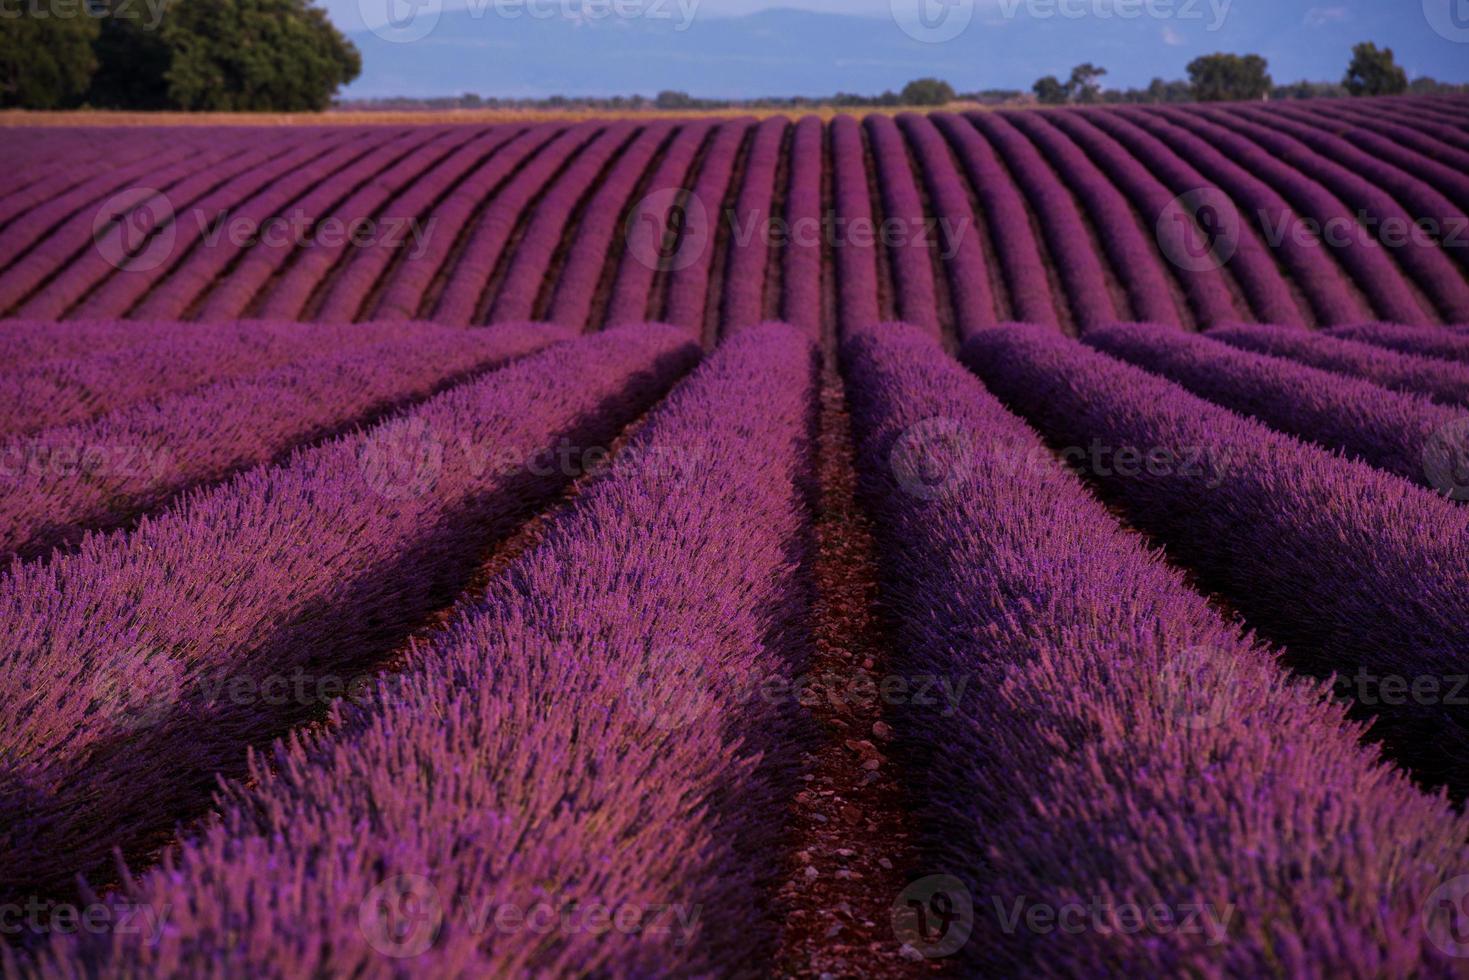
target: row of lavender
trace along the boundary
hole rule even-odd
[[[759,963],[773,931],[766,869],[744,857],[773,847],[803,730],[797,700],[761,695],[800,672],[815,351],[789,327],[742,331],[657,409],[535,544],[395,666],[388,658],[469,581],[477,555],[576,472],[526,466],[545,447],[604,445],[693,361],[690,330],[640,327],[562,345],[439,396],[379,427],[304,450],[162,511],[133,533],[89,540],[78,554],[15,568],[0,590],[17,631],[4,671],[8,895],[59,894],[76,871],[102,873],[112,845],[145,857],[177,816],[203,807],[216,772],[229,776],[222,815],[110,901],[178,916],[164,935],[61,936],[16,967],[77,972],[393,971],[403,958],[444,971],[711,969]],[[915,704],[899,716],[933,857],[962,880],[972,932],[964,954],[986,965],[1064,973],[1089,965],[1218,973],[1327,970],[1357,975],[1449,972],[1451,944],[1429,898],[1465,866],[1463,820],[1381,762],[1324,687],[1290,679],[1271,651],[1226,622],[1053,458],[1057,444],[1166,450],[1170,468],[1081,467],[1089,479],[1306,671],[1449,678],[1469,611],[1465,515],[1424,489],[1277,434],[1040,327],[977,331],[963,355],[993,389],[1051,440],[1048,447],[915,327],[849,331],[843,345],[868,499],[879,521],[904,670],[972,693],[941,718]],[[1161,328],[1114,327],[1086,339],[1196,385],[1193,358],[1209,357],[1247,396],[1318,441],[1305,366],[1235,350],[1255,345],[1453,402],[1469,337],[1447,331],[1380,327],[1341,331],[1379,345],[1288,330],[1223,328],[1209,341]],[[1458,782],[1464,720],[1443,705],[1401,707],[1361,698],[1393,755],[1429,785]],[[1016,928],[1032,907],[1067,908],[1098,899],[1194,921],[1130,938]],[[500,911],[600,907],[624,925],[532,934]],[[272,677],[359,678],[354,697],[276,703],[263,696]],[[472,365],[532,352],[557,334],[499,327],[464,353]],[[317,714],[330,701],[330,723],[242,769],[242,750]],[[63,348],[91,334],[104,349],[116,330],[60,334]]]
[[[121,945],[111,952],[193,972],[349,970],[389,973],[396,957],[421,951],[449,973],[474,966],[649,970],[698,935],[705,970],[756,956],[744,914],[701,928],[697,909],[760,907],[764,873],[741,855],[770,849],[792,781],[790,760],[802,736],[796,705],[749,698],[754,681],[794,674],[800,665],[800,583],[816,362],[811,342],[787,327],[750,330],[667,399],[536,546],[468,600],[393,672],[337,701],[322,735],[293,740],[230,792],[285,793],[303,807],[257,837],[241,823],[251,802],[210,831],[193,884],[177,876],[196,859],[181,851],[167,859],[199,918],[170,924],[177,946]],[[686,330],[644,325],[557,346],[439,396],[365,433],[327,442],[164,510],[135,532],[89,540],[78,554],[13,568],[0,591],[23,630],[0,667],[7,712],[6,856],[0,875],[7,900],[61,894],[78,870],[104,879],[110,846],[144,857],[179,815],[200,809],[215,774],[246,776],[244,751],[325,706],[265,699],[272,676],[373,678],[410,632],[464,588],[474,557],[574,473],[535,461],[561,447],[603,447],[698,357]],[[484,902],[535,902],[551,886],[555,897],[652,910],[676,901],[694,913],[675,935],[640,919],[617,937],[592,932],[561,945],[516,936],[491,944],[463,914]],[[424,884],[451,916],[422,949],[363,902],[377,891],[391,916],[396,889]],[[264,886],[284,919],[242,926],[236,901]],[[503,355],[557,339],[542,328],[486,330]],[[335,798],[310,801],[327,754],[366,779],[330,779]],[[231,872],[234,859],[292,840],[308,848],[297,856],[268,857]],[[314,888],[299,892],[298,860],[322,861]],[[334,854],[309,841],[318,829],[345,846]],[[365,925],[338,913],[362,905]],[[276,886],[247,878],[284,871]]]
[[[821,309],[812,258],[823,255],[850,271],[850,323],[898,317],[957,337],[1011,319],[1079,330],[1123,319],[1201,327],[1231,321],[1328,326],[1375,320],[1419,324],[1469,321],[1469,142],[1458,103],[1359,99],[1305,107],[1135,108],[1069,112],[873,117],[863,121],[709,120],[330,130],[270,135],[236,131],[167,140],[142,130],[96,168],[48,169],[69,138],[25,130],[16,142],[26,178],[0,197],[0,312],[39,318],[433,320],[453,325],[547,319],[578,330],[659,319],[720,336],[771,315],[810,324]]]
[[[1465,873],[1467,823],[1445,799],[1425,794],[1380,758],[1329,686],[1291,676],[1302,652],[1343,670],[1366,651],[1288,646],[1283,655],[1228,621],[1138,534],[1120,527],[1111,509],[1085,490],[1077,472],[1256,624],[1272,626],[1271,638],[1342,637],[1370,622],[1379,632],[1371,666],[1389,672],[1457,671],[1452,650],[1465,625],[1464,515],[1424,491],[1251,423],[1045,328],[1016,326],[978,332],[962,351],[977,380],[915,329],[894,324],[859,332],[844,345],[867,492],[883,545],[888,600],[899,613],[898,650],[905,671],[969,679],[983,691],[954,716],[910,706],[896,720],[910,753],[919,821],[933,866],[958,879],[932,916],[971,901],[970,968],[1007,975],[1453,975],[1457,959],[1452,884]],[[1403,561],[1444,574],[1449,585],[1400,577]],[[1456,723],[1434,718],[1429,736],[1454,738]],[[1063,448],[1119,447],[1102,459]],[[1415,771],[1434,786],[1453,769]],[[1366,573],[1387,551],[1391,566]],[[1229,580],[1232,564],[1255,559]]]
[[[370,674],[388,661],[410,633],[467,586],[483,553],[578,475],[586,451],[610,444],[624,425],[652,404],[697,355],[685,335],[670,328],[619,333],[535,352],[558,339],[557,328],[504,326],[473,334],[441,328],[383,328],[397,339],[171,395],[128,390],[132,404],[69,429],[49,429],[8,447],[40,465],[5,474],[9,540],[20,550],[50,531],[74,540],[80,530],[148,512],[135,530],[83,537],[78,548],[12,567],[0,591],[12,630],[0,674],[0,695],[10,724],[0,754],[7,762],[0,807],[5,812],[0,878],[8,895],[63,891],[76,873],[106,874],[113,848],[145,855],[178,820],[207,804],[216,772],[241,772],[244,749],[317,715],[331,696],[317,684],[283,698],[261,694],[270,679],[299,676],[321,682]],[[138,472],[56,470],[54,454],[31,452],[86,440],[114,449],[120,435],[169,454]],[[484,377],[477,373],[517,357],[525,359]],[[465,375],[470,379],[424,401],[423,397]],[[355,428],[400,405],[381,425]],[[219,436],[242,436],[237,446],[214,446]],[[583,454],[563,459],[563,443]],[[50,507],[51,492],[67,505]]]

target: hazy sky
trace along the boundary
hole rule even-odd
[[[1469,0],[318,0],[342,29],[349,32],[384,23],[387,9],[414,11],[413,5],[500,11],[500,5],[533,4],[541,19],[577,5],[658,4],[710,34],[721,19],[781,8],[882,18],[894,25],[895,48],[907,40],[893,21],[927,10],[929,22],[962,8],[967,23],[1000,27],[1028,18],[1046,20],[1045,42],[1028,41],[1011,47],[1004,78],[990,77],[981,70],[996,52],[980,45],[982,28],[960,37],[973,47],[962,71],[977,77],[953,80],[962,84],[1028,87],[1035,75],[1058,70],[1058,66],[1038,63],[1049,55],[1093,59],[1112,68],[1112,82],[1125,78],[1180,77],[1189,58],[1216,50],[1262,53],[1268,57],[1277,81],[1338,79],[1352,43],[1369,39],[1392,47],[1410,75],[1429,74],[1447,81],[1469,81]],[[482,42],[508,38],[514,32],[494,30],[494,16],[477,19]],[[614,68],[607,73],[608,93],[628,90]],[[1056,15],[1057,8],[1092,12],[1078,16]],[[1108,9],[1132,8],[1131,15],[1107,16]],[[697,91],[701,75],[694,72],[687,86]],[[813,50],[830,37],[809,38]],[[884,57],[883,51],[867,51],[864,57]],[[1026,62],[1016,78],[1015,58]],[[1098,23],[1098,10],[1109,23]],[[1005,36],[988,32],[987,39]]]

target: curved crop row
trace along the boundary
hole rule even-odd
[[[59,249],[73,249],[69,259],[64,259],[50,281],[18,306],[18,315],[37,320],[56,320],[100,281],[127,268],[135,260],[150,265],[159,246],[150,243],[156,230],[172,236],[170,248],[175,247],[180,230],[186,238],[200,223],[194,219],[205,202],[222,189],[253,178],[254,174],[292,156],[293,140],[276,137],[206,168],[191,164],[182,167],[177,180],[167,171],[149,177],[149,181],[167,185],[156,198],[149,199],[149,210],[131,212],[102,232],[91,224],[92,242],[56,242]]]
[[[1369,302],[1339,264],[1336,255],[1324,245],[1317,230],[1307,225],[1280,193],[1255,172],[1230,158],[1209,140],[1153,112],[1127,109],[1117,111],[1117,117],[1131,123],[1175,150],[1184,161],[1194,167],[1240,206],[1307,298],[1319,323],[1331,324],[1357,321],[1374,315]],[[1108,113],[1097,113],[1098,118],[1108,118]]]
[[[87,530],[114,528],[189,488],[221,480],[232,473],[276,459],[291,449],[427,396],[457,380],[490,369],[568,336],[564,331],[546,327],[488,332],[412,325],[376,343],[340,351],[328,348],[270,371],[214,384],[169,397],[152,399],[86,422],[46,430],[0,444],[0,565],[8,565],[11,556],[34,557],[55,546],[76,544]]]
[[[1337,327],[1325,331],[1329,336],[1367,343],[1403,353],[1469,363],[1469,338],[1456,331],[1430,327],[1382,323],[1372,323]]]
[[[1048,160],[1061,182],[1078,198],[1090,217],[1090,223],[1117,279],[1123,287],[1137,319],[1177,325],[1181,322],[1180,313],[1173,300],[1168,273],[1161,264],[1154,241],[1144,237],[1135,214],[1112,179],[1102,173],[1079,148],[1041,114],[1021,112],[1005,114],[1004,118],[1027,136]]]
[[[350,322],[360,315],[381,279],[401,253],[407,261],[430,244],[429,239],[439,231],[435,207],[491,159],[492,155],[523,130],[513,126],[494,126],[455,150],[444,163],[412,182],[386,210],[378,226],[384,233],[371,247],[354,249],[354,258],[329,285],[311,319],[320,322]]]
[[[772,207],[776,178],[789,124],[783,117],[773,117],[760,123],[756,130],[728,230],[730,241],[720,317],[720,336],[758,324],[764,319],[766,279],[773,227]]]
[[[681,252],[667,249],[667,239],[678,234],[689,222],[689,211],[686,202],[691,171],[704,148],[717,138],[717,125],[709,119],[685,126],[660,162],[642,197],[632,209],[622,230],[624,245],[602,325],[608,327],[643,321],[649,317],[656,276],[681,260]]]
[[[1302,217],[1311,219],[1322,231],[1320,236],[1302,236],[1299,230],[1278,226],[1266,231],[1282,241],[1288,236],[1311,248],[1324,241],[1349,271],[1355,283],[1370,298],[1378,315],[1404,322],[1429,322],[1432,318],[1412,294],[1402,273],[1386,249],[1360,224],[1350,208],[1314,178],[1315,169],[1304,171],[1283,163],[1265,147],[1202,113],[1163,108],[1152,113],[1200,136],[1259,179],[1275,187]]]
[[[188,313],[244,254],[255,236],[216,235],[212,230],[189,248],[180,248],[159,269],[140,275],[115,276],[99,290],[98,303],[105,299],[123,310],[118,315],[167,320],[180,319]],[[265,229],[271,221],[283,217],[293,203],[295,213],[304,214],[300,205],[324,182],[339,174],[349,177],[377,145],[377,141],[362,136],[340,142],[325,155],[317,157],[242,203],[230,218],[246,229]]]
[[[158,162],[163,141],[157,133],[124,141],[109,140],[105,151],[94,150],[78,158],[66,144],[56,141],[56,137],[91,131],[79,127],[65,130],[53,129],[33,141],[31,154],[14,157],[14,173],[32,175],[28,182],[23,175],[0,193],[0,232],[5,232],[11,224],[33,209],[70,193],[88,182],[97,180],[106,173],[122,169],[143,160]],[[59,158],[77,161],[76,167],[55,168],[50,165]],[[171,134],[168,142],[177,150]]]
[[[1232,254],[1220,257],[1234,276],[1255,315],[1262,322],[1305,326],[1302,312],[1281,271],[1275,255],[1264,246],[1253,223],[1248,220],[1237,202],[1212,185],[1199,170],[1184,160],[1178,150],[1116,112],[1075,113],[1076,119],[1106,133],[1157,176],[1178,203],[1152,208],[1156,214],[1188,216],[1205,235],[1228,236],[1224,241],[1233,248]],[[1339,289],[1340,275],[1328,266],[1330,278],[1324,289]],[[1173,246],[1192,244],[1186,236]],[[1198,223],[1207,220],[1211,227],[1205,229]],[[1310,292],[1309,283],[1302,283],[1303,291]],[[1193,199],[1198,199],[1192,208],[1185,207]],[[1214,241],[1216,250],[1224,246]]]
[[[874,325],[881,319],[877,257],[872,236],[874,220],[861,127],[851,117],[840,116],[830,123],[831,157],[834,209],[834,226],[832,246],[836,280],[837,318],[843,331]]]
[[[935,113],[929,117],[950,143],[979,202],[1004,278],[1010,308],[1016,318],[1026,322],[1059,325],[1055,299],[1024,199],[990,144],[963,118],[950,113]]]
[[[125,316],[144,296],[157,289],[202,240],[207,248],[229,249],[228,238],[216,233],[241,219],[242,228],[249,221],[250,209],[275,194],[283,201],[291,183],[306,187],[302,174],[337,156],[342,148],[362,144],[361,137],[350,138],[348,134],[338,134],[300,145],[293,151],[232,180],[196,203],[187,219],[175,218],[172,235],[165,250],[156,244],[145,246],[109,277],[96,284],[93,290],[59,315],[82,318]]]
[[[1394,99],[1391,105],[1357,105],[1362,109],[1400,121],[1422,132],[1430,133],[1438,140],[1469,151],[1469,135],[1463,132],[1462,122],[1436,113],[1423,112],[1421,108]]]
[[[387,325],[357,325],[320,328],[249,321],[180,330],[175,324],[132,323],[133,342],[81,355],[65,354],[36,361],[18,371],[0,374],[0,438],[80,421],[136,403],[280,365],[301,356],[343,346],[359,346],[392,336]]]
[[[1457,121],[1465,121],[1466,115],[1458,99],[1429,96],[1420,96],[1407,95],[1381,100],[1384,105],[1395,109],[1405,109],[1439,118],[1445,118]]]
[[[1049,114],[1046,120],[1062,131],[1094,161],[1103,178],[1113,183],[1130,198],[1142,220],[1142,234],[1126,236],[1147,255],[1160,251],[1172,268],[1162,267],[1180,283],[1196,323],[1203,326],[1249,314],[1250,310],[1239,311],[1218,263],[1192,263],[1192,257],[1209,248],[1211,232],[1198,225],[1199,215],[1176,207],[1175,198],[1144,164],[1106,134],[1090,124],[1086,116],[1074,113]],[[1123,228],[1137,230],[1136,222],[1123,222]],[[1122,201],[1111,206],[1113,211],[1122,206]],[[1142,259],[1134,255],[1134,264]]]
[[[900,319],[926,330],[936,336],[941,332],[935,282],[932,250],[939,247],[929,228],[905,141],[895,122],[886,115],[869,115],[864,121],[883,213],[876,225],[888,256],[894,304]]]
[[[1402,231],[1383,231],[1377,237],[1398,254],[1402,262],[1450,319],[1469,315],[1469,287],[1461,274],[1455,276],[1452,262],[1469,265],[1469,238],[1465,238],[1469,217],[1432,185],[1373,154],[1367,153],[1335,134],[1323,132],[1282,113],[1262,113],[1250,108],[1232,110],[1231,115],[1253,121],[1258,140],[1285,159],[1290,159],[1340,193],[1347,202],[1363,209],[1369,217],[1394,225]],[[1413,227],[1429,229],[1426,238],[1395,244]]]
[[[637,322],[655,316],[708,328],[715,309],[747,325],[763,317],[769,294],[794,289],[808,310],[825,300],[794,226],[773,257],[769,234],[724,224],[723,205],[760,204],[782,172],[794,180],[801,138],[777,117],[749,132],[750,120],[660,121],[654,131],[623,121],[490,127],[325,127],[264,135],[223,126],[159,144],[153,129],[114,134],[117,149],[27,132],[12,156],[38,163],[65,152],[98,156],[92,176],[21,177],[12,193],[0,195],[0,300],[26,318],[134,316],[153,319],[301,318],[322,322],[437,316],[448,323],[509,322],[552,312],[557,321]],[[913,323],[954,322],[960,335],[1006,317],[1085,328],[1123,319],[1340,325],[1381,318],[1410,324],[1469,318],[1469,246],[1461,247],[1469,196],[1451,116],[1422,102],[1357,100],[1262,107],[1118,107],[1044,115],[994,114],[871,117],[859,124],[873,235],[911,223],[901,241],[873,255],[893,281],[877,281],[877,297]],[[94,209],[113,192],[144,183],[177,212],[164,234],[142,238],[105,226],[92,246]],[[1239,228],[1221,265],[1168,259],[1188,247],[1204,223],[1189,194],[1215,194],[1206,211]],[[314,228],[325,222],[419,222],[423,240],[365,245],[315,237]],[[834,234],[836,265],[861,265],[866,225],[853,243],[846,216],[816,214],[821,231]],[[238,231],[283,223],[306,232],[267,242]],[[623,248],[616,227],[638,189],[655,199],[635,205]],[[777,280],[762,286],[759,315],[751,316],[760,258]],[[964,220],[985,221],[983,235],[956,231]],[[943,245],[942,268],[926,252],[933,236]],[[804,140],[825,140],[825,125],[812,121]],[[872,212],[876,200],[890,217],[887,230]],[[698,130],[715,136],[690,147]]]
[[[913,151],[939,226],[933,247],[942,249],[956,329],[960,337],[996,323],[996,309],[985,252],[971,198],[944,139],[928,117],[904,112],[896,119]]]
[[[546,123],[528,129],[498,150],[479,168],[436,207],[432,216],[434,231],[423,249],[407,257],[393,270],[371,315],[374,319],[413,320],[428,305],[430,293],[436,278],[449,273],[450,257],[459,241],[470,233],[465,230],[484,208],[498,202],[499,196],[524,168],[536,165],[540,154],[570,130],[564,123]]]
[[[866,495],[876,508],[903,672],[971,691],[954,712],[909,705],[894,722],[915,754],[921,832],[936,868],[963,878],[969,899],[927,909],[973,930],[964,952],[969,970],[1010,975],[1245,975],[1332,972],[1354,975],[1448,972],[1452,965],[1425,935],[1420,914],[1432,891],[1465,860],[1465,823],[1444,801],[1421,794],[1357,740],[1361,731],[1314,685],[1292,681],[1268,651],[1227,622],[1137,535],[1125,531],[1026,427],[928,339],[899,324],[850,338],[844,349]],[[1036,928],[1033,913],[1077,911],[1069,928]],[[1155,913],[1120,930],[1113,916],[1129,907]],[[1191,928],[1174,928],[1188,910]],[[929,615],[938,596],[943,615]]]
[[[1461,797],[1469,787],[1461,761],[1469,741],[1464,710],[1443,703],[1464,669],[1462,639],[1469,627],[1469,513],[1423,488],[1295,439],[1198,398],[1170,382],[1037,327],[988,330],[967,344],[964,357],[1003,400],[1038,427],[1053,445],[1066,446],[1109,497],[1122,504],[1131,520],[1166,544],[1170,555],[1197,571],[1204,586],[1225,596],[1255,628],[1286,648],[1293,664],[1322,676],[1335,671],[1362,705],[1379,719],[1373,734],[1384,736],[1395,753],[1431,785],[1446,783]],[[1388,695],[1400,684],[1435,687],[1438,697],[1403,699]]]
[[[1297,329],[1264,326],[1230,324],[1210,330],[1207,336],[1241,349],[1293,360],[1329,371],[1367,380],[1392,390],[1425,395],[1442,404],[1469,407],[1469,369],[1434,358],[1401,353],[1364,343]]]
[[[535,306],[573,214],[581,202],[591,193],[609,162],[637,136],[637,128],[632,122],[618,121],[608,126],[575,160],[548,192],[528,218],[528,229],[515,245],[504,280],[491,306],[488,321],[492,323],[531,320],[535,315]]]
[[[661,152],[665,155],[673,153],[680,139],[687,139],[687,129],[671,122],[655,122],[646,126],[619,159],[606,179],[601,182],[577,225],[564,266],[554,286],[547,317],[549,321],[580,331],[588,329],[609,257],[618,253],[613,247],[627,204],[651,163]]]
[[[686,204],[687,222],[679,230],[675,258],[670,264],[666,304],[660,320],[690,329],[702,336],[709,296],[711,275],[720,236],[726,229],[725,203],[739,154],[753,123],[746,118],[722,123],[702,161]]]
[[[1373,125],[1393,124],[1424,140],[1432,149],[1425,152],[1436,153],[1447,151],[1449,155],[1437,157],[1443,162],[1454,162],[1454,154],[1469,154],[1469,135],[1440,119],[1423,119],[1394,109],[1355,100],[1348,105],[1331,107],[1338,113],[1351,113],[1354,117],[1372,121]]]
[[[1368,381],[1343,377],[1295,361],[1239,349],[1211,338],[1147,324],[1119,324],[1091,331],[1082,338],[1097,349],[1173,381],[1194,394],[1246,416],[1253,417],[1278,430],[1358,458],[1378,468],[1431,488],[1436,474],[1452,473],[1469,462],[1464,449],[1440,437],[1462,413],[1420,395],[1391,391]]]
[[[790,161],[785,199],[785,224],[787,235],[782,254],[780,311],[783,319],[814,337],[821,332],[823,320],[823,259],[827,228],[823,199],[825,128],[819,117],[806,116],[797,123],[791,140]]]
[[[0,254],[14,244],[24,250],[15,255],[0,255],[0,264],[8,263],[0,275],[0,311],[14,310],[33,293],[62,273],[73,260],[90,256],[93,265],[106,263],[95,242],[123,234],[128,242],[142,237],[137,228],[123,229],[119,219],[147,220],[147,216],[166,213],[167,198],[176,185],[188,182],[190,177],[222,165],[242,154],[239,147],[228,143],[197,158],[192,156],[153,166],[133,180],[147,180],[148,184],[133,183],[118,189],[118,194],[102,200],[91,200],[86,206],[68,207],[55,226],[40,227],[48,222],[51,207],[39,209],[0,238]],[[104,209],[118,207],[115,213],[104,215]],[[99,218],[109,223],[99,228]]]
[[[125,902],[172,910],[169,933],[155,946],[132,938],[60,937],[39,961],[40,972],[239,974],[277,971],[386,977],[408,964],[431,975],[630,975],[753,972],[768,953],[773,929],[757,860],[777,845],[782,793],[791,791],[797,737],[790,700],[759,697],[764,681],[791,680],[800,670],[799,589],[793,564],[808,516],[802,483],[809,469],[808,426],[814,398],[814,350],[784,326],[742,330],[670,397],[538,545],[521,557],[414,656],[407,671],[341,708],[335,730],[291,740],[252,768],[252,781],[227,787],[221,820],[168,856],[164,868],[127,887]],[[600,928],[579,914],[605,909]]]
[[[442,132],[412,129],[397,139],[381,143],[350,167],[320,182],[292,208],[292,215],[300,219],[299,228],[307,231],[323,220],[338,217],[357,194],[370,193],[378,181],[402,180],[405,161],[427,144],[442,138]],[[203,298],[196,318],[205,321],[229,320],[244,315],[305,244],[293,230],[290,234],[262,236],[240,254],[236,262]]]
[[[439,271],[443,287],[434,306],[433,320],[455,326],[466,326],[477,321],[490,298],[487,293],[494,275],[532,203],[555,186],[565,169],[572,166],[603,131],[604,123],[586,122],[569,127],[559,135],[503,186],[480,214],[453,266]]]
[[[357,243],[348,235],[327,239],[314,237],[305,242],[298,242],[289,264],[250,304],[262,318],[300,320],[316,290],[329,279],[331,271],[357,250]],[[475,131],[460,126],[458,131],[453,131],[417,148],[336,206],[328,220],[334,220],[344,229],[359,228],[364,221],[376,228],[382,209],[396,194],[421,182],[431,181],[436,168],[467,142]]]
[[[1450,197],[1461,212],[1469,207],[1469,177],[1465,177],[1464,168],[1469,168],[1469,155],[1405,127],[1346,112],[1333,111],[1336,107],[1323,106],[1321,111],[1307,111],[1281,105],[1277,110],[1284,118],[1313,127],[1322,135],[1330,134],[1338,138],[1331,146],[1343,143],[1360,151],[1362,155],[1374,161],[1383,161],[1426,183],[1438,193]]]
[[[13,279],[13,266],[67,228],[80,228],[84,217],[86,234],[90,237],[94,212],[112,195],[136,186],[138,181],[149,180],[148,190],[162,190],[151,185],[158,182],[158,174],[192,166],[207,166],[233,155],[240,143],[239,137],[214,146],[176,145],[160,153],[149,156],[125,168],[102,173],[36,207],[11,223],[0,238],[0,268],[4,269],[7,280]],[[11,285],[6,294],[10,297],[5,306],[14,301],[19,285]],[[67,239],[75,248],[80,246],[78,235],[72,234]]]
[[[599,130],[595,123],[584,123],[566,129],[501,188],[479,217],[452,269],[438,270],[444,278],[444,289],[439,296],[432,319],[451,326],[469,326],[479,312],[485,290],[514,231],[534,199],[591,140]]]
[[[112,848],[143,854],[176,820],[206,804],[215,773],[239,774],[245,749],[321,712],[326,681],[370,673],[416,628],[466,586],[485,548],[574,477],[570,461],[552,459],[562,444],[584,452],[609,445],[622,427],[648,408],[698,357],[683,335],[664,327],[622,331],[557,346],[441,395],[365,433],[352,434],[297,453],[280,465],[253,469],[154,518],[132,532],[90,539],[80,552],[41,566],[18,566],[0,585],[0,609],[11,629],[0,667],[0,706],[7,720],[0,747],[8,766],[0,797],[0,888],[5,895],[45,894],[65,887],[75,875],[104,873]],[[278,682],[299,677],[315,683],[282,696]]]
[[[995,152],[1005,159],[1009,172],[1022,189],[1035,212],[1072,312],[1076,329],[1083,330],[1117,319],[1120,311],[1115,306],[1098,254],[1094,251],[1089,233],[1069,191],[1036,149],[1008,120],[996,114],[980,113],[964,117],[983,133]]]

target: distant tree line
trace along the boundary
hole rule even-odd
[[[531,99],[511,99],[481,96],[469,93],[458,96],[431,98],[402,97],[346,100],[341,107],[350,110],[423,110],[446,109],[481,110],[572,110],[594,112],[661,110],[676,112],[691,112],[734,109],[813,110],[825,107],[872,108],[930,107],[962,102],[1001,105],[1024,101],[1028,96],[1019,89],[992,89],[973,92],[958,92],[949,84],[937,79],[917,79],[898,92],[888,91],[872,97],[843,92],[828,96],[804,96],[733,99],[698,98],[681,91],[665,91],[655,96],[570,97],[561,95]]]
[[[960,96],[949,83],[935,78],[921,78],[908,83],[900,92],[888,91],[875,96],[865,96],[842,92],[823,98],[805,98],[801,97],[730,100],[696,98],[679,91],[666,91],[659,93],[653,103],[654,108],[677,110],[701,110],[744,107],[759,108],[793,108],[827,106],[852,107],[865,107],[942,106],[958,100]]]
[[[1147,87],[1103,90],[1099,82],[1107,70],[1088,63],[1076,67],[1065,82],[1052,74],[1039,79],[1031,89],[1037,101],[1046,104],[1077,104],[1168,103],[1214,101],[1235,101],[1400,94],[1408,91],[1418,94],[1469,94],[1469,85],[1453,85],[1422,77],[1409,82],[1405,70],[1396,64],[1392,48],[1378,48],[1373,42],[1364,42],[1355,46],[1343,80],[1338,83],[1304,81],[1277,86],[1269,74],[1267,61],[1261,56],[1218,53],[1195,58],[1187,67],[1188,80],[1153,79]]]
[[[360,53],[309,0],[0,0],[0,106],[45,109],[79,107],[240,111],[298,111],[326,109],[338,89],[361,73]]]
[[[1365,42],[1354,47],[1352,58],[1342,82],[1299,82],[1277,86],[1269,74],[1267,61],[1260,56],[1219,53],[1196,58],[1187,66],[1188,80],[1155,78],[1144,88],[1104,89],[1102,84],[1107,69],[1087,62],[1074,68],[1065,81],[1050,75],[1037,81],[1030,93],[1006,88],[959,93],[946,81],[930,77],[914,80],[899,90],[868,96],[839,92],[832,96],[742,99],[699,98],[682,91],[664,91],[652,98],[639,95],[603,98],[555,96],[539,99],[498,99],[469,94],[457,97],[353,100],[342,107],[355,110],[454,109],[573,110],[592,112],[655,110],[690,112],[735,109],[809,110],[823,107],[856,108],[934,107],[956,102],[1005,105],[1036,101],[1046,104],[1182,103],[1204,101],[1283,99],[1395,94],[1407,91],[1422,94],[1469,94],[1469,85],[1450,85],[1424,77],[1408,82],[1405,71],[1395,63],[1392,49]]]

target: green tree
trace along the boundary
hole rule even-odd
[[[1050,105],[1063,104],[1068,101],[1068,90],[1054,75],[1048,75],[1038,80],[1033,87],[1033,92],[1041,103]]]
[[[108,108],[163,109],[172,107],[166,75],[172,62],[172,51],[162,36],[161,23],[167,9],[165,0],[130,1],[109,4],[100,23],[100,34],[93,46],[98,65],[85,98],[90,105]]]
[[[687,92],[666,90],[658,93],[655,104],[660,109],[686,109],[694,106],[694,101]]]
[[[1314,82],[1303,80],[1289,84],[1276,86],[1272,91],[1271,98],[1276,100],[1291,99],[1332,98],[1344,97],[1348,94],[1342,85],[1332,82]]]
[[[921,78],[908,83],[900,93],[903,104],[911,106],[944,106],[956,100],[956,92],[949,83],[935,78]]]
[[[58,0],[39,9],[21,0],[0,0],[0,106],[40,109],[51,109],[74,104],[86,90],[97,65],[92,46],[99,33],[98,20],[82,0]]]
[[[1412,80],[1408,90],[1415,94],[1426,95],[1463,94],[1469,94],[1469,83],[1445,83],[1428,76],[1421,76]]]
[[[1156,103],[1179,103],[1192,101],[1194,97],[1193,91],[1189,83],[1179,80],[1166,80],[1155,76],[1150,83],[1146,92],[1146,101]]]
[[[1243,56],[1232,54],[1216,53],[1194,59],[1187,67],[1195,98],[1200,101],[1250,100],[1263,98],[1271,92],[1273,85],[1265,59],[1255,54]]]
[[[1090,63],[1085,63],[1075,67],[1065,87],[1071,101],[1089,104],[1099,101],[1101,88],[1099,79],[1108,73],[1105,68],[1100,68]]]
[[[172,55],[166,77],[170,101],[182,109],[234,111],[310,111],[325,109],[338,88],[355,78],[362,71],[359,51],[331,24],[324,11],[305,0],[175,0],[163,20],[162,36]]]
[[[1400,94],[1408,89],[1408,81],[1405,70],[1395,63],[1394,54],[1391,48],[1379,49],[1373,42],[1364,42],[1354,46],[1353,54],[1342,83],[1348,93],[1354,96]]]

